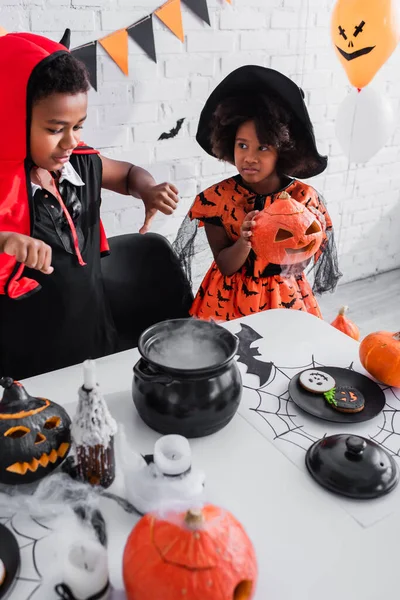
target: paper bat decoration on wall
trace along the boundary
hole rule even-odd
[[[182,118],[177,121],[177,122],[175,127],[173,128],[168,132],[166,132],[162,133],[158,139],[159,140],[169,139],[173,138],[177,136],[180,130],[185,119],[186,118]]]
[[[263,337],[247,325],[241,324],[241,331],[237,334],[236,334],[239,340],[238,357],[238,361],[247,366],[247,373],[257,375],[260,380],[260,387],[264,385],[269,379],[273,366],[273,362],[266,362],[258,360],[254,357],[261,356],[257,348],[251,348],[251,345],[256,341]]]

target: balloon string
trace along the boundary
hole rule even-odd
[[[341,242],[342,242],[343,230],[344,216],[346,204],[353,198],[355,192],[356,184],[356,171],[354,171],[354,176],[352,188],[351,193],[352,194],[348,193],[348,187],[351,168],[351,162],[349,156],[345,178],[345,194],[343,194],[340,210],[340,222],[338,238],[338,251],[340,259],[342,255]],[[355,128],[356,117],[357,109],[357,101],[356,101],[352,118],[350,137],[350,152],[352,147]]]

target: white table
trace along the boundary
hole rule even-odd
[[[206,472],[207,499],[232,511],[244,525],[255,546],[259,565],[259,577],[256,600],[399,600],[400,584],[397,565],[400,548],[400,512],[395,511],[388,517],[369,527],[362,527],[342,506],[336,497],[319,488],[305,472],[294,464],[242,416],[242,407],[230,424],[220,432],[209,437],[191,441],[194,462]],[[334,364],[340,359],[339,366],[355,361],[357,371],[358,344],[315,317],[297,311],[273,310],[226,324],[228,329],[237,333],[242,322],[263,333],[262,352],[277,364],[295,365],[301,354],[307,363],[310,350],[317,353],[324,364]],[[142,453],[151,453],[155,440],[160,436],[143,424],[137,414],[131,398],[132,368],[138,358],[137,349],[97,360],[98,379],[111,411],[118,420],[122,421],[135,449]],[[64,405],[70,414],[74,413],[78,387],[83,383],[81,365],[27,380],[23,383],[32,395],[42,395]],[[117,548],[110,531],[110,553],[112,557],[112,582],[118,586],[122,583],[118,565],[124,548],[119,537]],[[26,600],[12,595],[11,600]],[[243,403],[247,400],[245,389]]]

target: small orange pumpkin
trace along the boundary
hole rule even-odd
[[[360,339],[360,332],[358,327],[349,319],[345,315],[348,310],[348,306],[343,306],[339,311],[338,315],[331,324],[335,328],[357,341]]]
[[[306,206],[290,197],[287,192],[282,192],[279,197],[268,207],[259,213],[256,218],[256,223],[253,229],[252,247],[257,256],[273,264],[282,265],[298,264],[308,260],[317,252],[321,245],[323,238],[322,226],[314,214]]]
[[[360,346],[360,360],[364,368],[374,377],[386,385],[393,387],[400,387],[400,332],[394,333],[383,331],[372,333],[365,337]]]
[[[163,518],[148,514],[141,519],[130,534],[124,551],[123,564],[123,577],[128,600],[210,600],[250,600],[254,596],[257,573],[256,557],[253,546],[242,526],[229,512],[212,505],[207,505],[200,511],[191,510],[182,514],[176,514]]]

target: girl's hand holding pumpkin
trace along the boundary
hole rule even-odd
[[[252,246],[251,241],[251,237],[253,234],[252,229],[256,224],[256,218],[259,212],[260,211],[252,211],[247,214],[242,224],[241,229],[241,239],[246,242],[246,246],[251,247]]]

